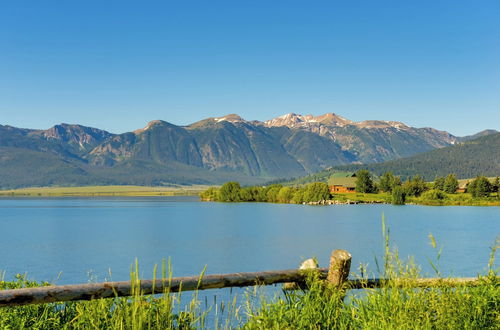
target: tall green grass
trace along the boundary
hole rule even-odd
[[[209,303],[200,299],[198,293],[171,293],[167,290],[159,295],[144,295],[139,289],[138,268],[137,263],[131,273],[131,281],[134,285],[133,296],[127,297],[87,301],[0,308],[0,329],[181,329],[204,328],[293,329],[500,329],[500,284],[497,278],[498,270],[493,269],[495,252],[499,246],[498,240],[492,249],[488,273],[481,278],[482,285],[475,287],[462,286],[418,289],[402,284],[404,279],[414,279],[420,277],[420,268],[410,259],[402,261],[396,249],[390,247],[388,231],[383,225],[385,236],[385,256],[377,265],[376,274],[368,274],[366,267],[361,264],[354,276],[360,279],[367,279],[368,275],[386,278],[385,284],[379,289],[348,290],[348,286],[338,290],[327,286],[314,271],[308,277],[308,290],[284,291],[271,297],[263,287],[248,288],[241,302],[235,298],[228,301]],[[25,276],[19,275],[12,281],[0,281],[0,289],[5,289],[46,285],[28,280]],[[170,266],[166,267],[164,262],[161,268],[161,277],[167,282],[172,275]],[[432,245],[437,247],[435,239],[430,235]],[[436,261],[433,266],[439,275]]]

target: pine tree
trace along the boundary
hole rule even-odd
[[[393,187],[392,187],[394,180],[394,176],[392,172],[387,172],[380,177],[379,186],[380,190],[384,191],[385,192],[391,192]]]
[[[373,193],[377,190],[373,182],[370,172],[367,170],[359,170],[356,174],[356,186],[355,190],[358,192],[363,193]]]
[[[444,191],[445,182],[445,178],[443,177],[436,176],[434,181],[433,188],[434,189],[436,189]]]
[[[444,182],[444,187],[443,191],[447,193],[452,194],[456,193],[456,192],[458,188],[458,180],[457,180],[455,175],[453,174],[449,174],[446,178]]]

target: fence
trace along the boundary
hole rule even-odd
[[[308,271],[303,269],[239,273],[185,277],[179,277],[168,279],[110,282],[28,288],[5,290],[0,290],[0,307],[57,302],[98,299],[133,295],[135,291],[144,294],[154,294],[168,292],[174,292],[261,285],[269,285],[281,283],[295,283],[299,286],[305,283]],[[383,286],[387,279],[368,279],[348,280],[351,261],[351,256],[346,250],[334,250],[331,255],[329,268],[316,268],[320,278],[335,287],[344,287],[352,289],[377,288]],[[452,279],[434,278],[422,278],[420,279],[393,281],[393,284],[417,287],[453,286],[462,285],[474,286],[482,284],[479,278],[456,278]]]

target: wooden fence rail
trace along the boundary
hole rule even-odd
[[[0,307],[57,302],[88,300],[100,298],[109,298],[123,296],[130,296],[137,292],[144,294],[155,294],[159,293],[213,289],[231,287],[240,287],[260,285],[269,285],[281,283],[294,283],[303,284],[307,276],[307,271],[300,269],[287,270],[240,273],[186,277],[178,277],[169,279],[141,280],[136,283],[129,281],[96,283],[28,288],[5,290],[0,290]],[[332,252],[329,268],[318,268],[319,277],[334,286],[345,286],[350,289],[379,288],[388,280],[380,279],[370,279],[346,280],[350,269],[351,255],[345,250],[336,250]],[[396,285],[419,287],[469,285],[478,285],[482,282],[476,278],[445,279],[437,278],[425,278],[421,279],[393,281]]]

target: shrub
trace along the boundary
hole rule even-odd
[[[215,187],[209,187],[209,188],[201,193],[200,192],[200,197],[202,200],[209,201],[218,201],[219,199],[219,190]]]
[[[294,192],[293,188],[289,187],[284,187],[280,189],[277,196],[277,201],[280,203],[288,203],[292,200]]]
[[[459,185],[455,175],[453,174],[449,174],[446,178],[444,182],[444,187],[443,191],[449,194],[452,194],[456,193],[457,190]]]
[[[240,190],[240,200],[243,201],[249,202],[258,201],[259,195],[259,188],[257,187],[245,187]]]
[[[329,188],[327,184],[322,182],[314,182],[316,183],[312,183],[307,186],[304,195],[304,201],[309,202],[318,202],[320,201],[329,199],[330,195]]]
[[[272,185],[266,188],[266,198],[267,202],[271,202],[274,203],[278,202],[278,194],[280,190],[281,190],[283,186],[281,185],[275,184],[277,185]]]
[[[292,202],[296,204],[300,204],[304,202],[304,197],[305,189],[301,188],[298,188],[294,193],[292,198]]]
[[[492,185],[486,177],[482,176],[479,176],[471,182],[469,184],[467,188],[467,192],[472,193],[470,194],[474,197],[488,197],[490,193],[494,190]]]
[[[445,178],[443,177],[436,176],[436,177],[433,184],[433,189],[437,189],[442,191],[444,190],[445,182]]]
[[[228,182],[224,184],[223,184],[219,192],[219,200],[223,202],[238,202],[242,199],[240,199],[240,194],[241,188],[239,183],[237,182]]]
[[[443,200],[446,198],[446,194],[443,191],[435,189],[433,189],[425,192],[421,195],[421,199],[426,200]]]
[[[416,196],[416,197],[420,196],[423,192],[427,190],[428,188],[426,183],[421,176],[417,175],[412,178],[406,181],[403,186],[407,195],[410,196]]]
[[[392,193],[392,204],[397,205],[404,205],[406,200],[406,194],[405,190],[401,187],[399,186],[397,186],[393,188]]]

